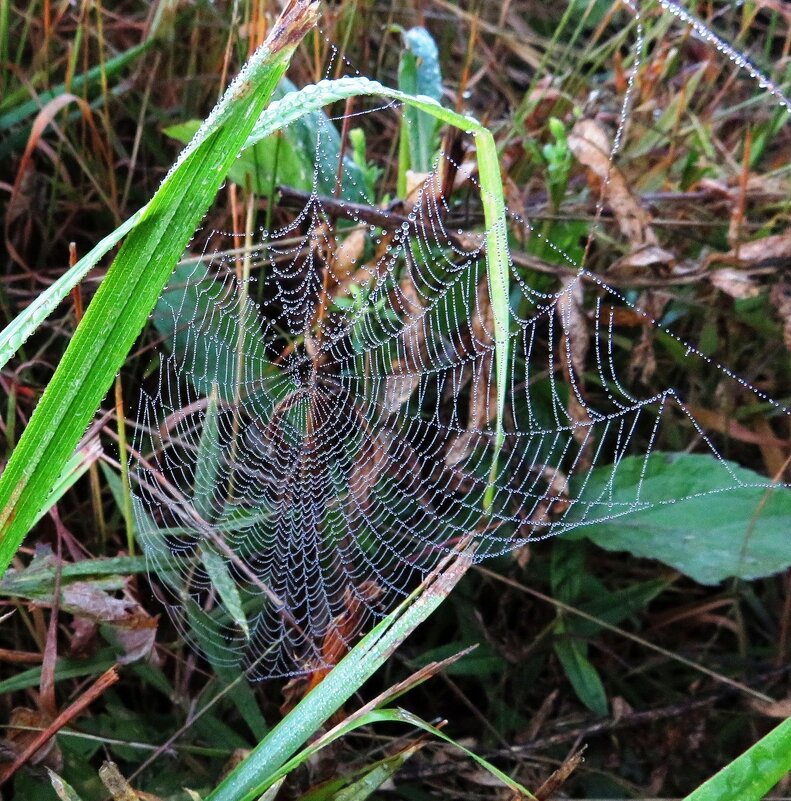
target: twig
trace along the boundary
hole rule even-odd
[[[42,731],[33,739],[12,764],[0,773],[0,785],[9,779],[39,751],[46,743],[52,737],[61,729],[82,713],[91,703],[119,680],[117,666],[114,665],[99,677],[82,695],[62,712]]]

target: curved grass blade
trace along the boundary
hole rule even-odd
[[[395,650],[444,600],[471,564],[471,558],[463,553],[430,582],[425,583],[358,643],[334,668],[256,747],[222,782],[205,801],[251,801],[282,776],[288,762],[305,742],[325,723],[392,654]]]
[[[491,303],[494,319],[494,333],[497,399],[495,438],[489,485],[484,498],[484,509],[490,508],[493,499],[499,454],[504,441],[503,417],[505,405],[508,364],[510,316],[509,304],[510,264],[504,194],[497,147],[491,132],[474,118],[457,113],[442,106],[433,98],[421,95],[413,96],[363,77],[350,77],[323,81],[287,95],[274,103],[264,112],[250,135],[247,147],[297,120],[303,115],[337,101],[357,96],[377,95],[402,103],[408,107],[427,113],[439,121],[468,132],[475,138],[481,196],[486,230],[486,261]]]
[[[0,479],[0,572],[4,571],[47,498],[52,487],[146,321],[176,263],[212,201],[223,180],[286,69],[295,48],[317,19],[317,3],[312,0],[292,0],[267,39],[227,90],[223,98],[182,154],[131,231],[83,318]]]

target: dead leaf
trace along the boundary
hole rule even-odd
[[[712,410],[691,404],[685,404],[685,408],[694,419],[705,429],[712,430],[739,441],[751,444],[769,446],[786,449],[791,447],[791,442],[779,439],[772,435],[766,436],[753,431],[724,412]]]
[[[134,791],[120,772],[117,766],[113,762],[105,761],[99,770],[99,776],[107,791],[111,794],[113,801],[140,801],[138,794]]]
[[[360,450],[355,459],[349,479],[349,492],[357,509],[367,513],[371,509],[371,494],[382,474],[386,470],[388,463],[388,443],[380,431],[370,436],[365,438]]]
[[[485,275],[479,282],[476,295],[476,307],[471,316],[470,334],[471,338],[471,347],[475,354],[472,364],[472,371],[468,417],[465,431],[460,432],[452,438],[444,458],[445,464],[449,467],[453,467],[465,461],[481,441],[483,432],[487,430],[497,411],[497,388],[493,373],[494,357],[494,318],[490,296],[488,279]]]
[[[756,711],[765,716],[777,719],[785,719],[791,717],[791,694],[782,699],[771,702],[767,702],[759,699],[750,699],[750,705]]]
[[[560,347],[565,358],[570,357],[570,367],[573,373],[569,377],[572,382],[582,383],[584,378],[585,364],[588,349],[589,339],[587,320],[583,307],[583,285],[581,280],[575,276],[568,280],[562,287],[557,299],[556,310],[560,322],[564,332]]]
[[[645,275],[646,268],[653,268],[653,272],[657,272],[657,268],[663,268],[663,273],[676,262],[674,255],[668,251],[656,245],[645,245],[618,259],[607,268],[607,274],[620,279],[626,279]]]
[[[591,171],[603,187],[604,197],[612,210],[621,231],[634,250],[647,246],[658,246],[658,241],[651,225],[653,219],[629,188],[625,178],[618,168],[612,162],[611,155],[612,145],[609,135],[601,124],[592,119],[583,119],[576,123],[568,137],[568,145],[577,160]]]
[[[350,232],[338,246],[335,251],[331,264],[334,277],[341,290],[345,289],[356,273],[363,254],[366,240],[368,234],[366,229],[359,228]]]
[[[410,169],[406,171],[405,177],[406,179],[406,195],[405,202],[409,204],[413,204],[417,201],[417,197],[420,191],[427,183],[430,177],[431,173],[427,173],[417,172]]]
[[[736,299],[745,299],[758,296],[762,290],[753,278],[744,272],[731,268],[722,268],[711,272],[708,276],[710,282],[715,288]]]
[[[785,233],[766,237],[741,244],[739,247],[725,253],[715,253],[710,255],[707,260],[708,264],[721,262],[744,267],[753,267],[769,263],[785,262],[791,259],[791,233]]]
[[[657,290],[647,290],[639,296],[636,305],[649,324],[643,326],[639,343],[632,349],[629,360],[628,373],[633,378],[639,375],[644,384],[648,385],[655,372],[657,364],[653,344],[654,327],[649,321],[660,320],[665,308],[672,298],[667,293]]]
[[[392,363],[391,374],[385,378],[383,404],[385,411],[392,413],[398,411],[403,404],[407,402],[420,383],[421,373],[417,371],[411,372],[407,369],[403,361],[397,360]]]
[[[19,707],[12,710],[4,742],[9,745],[12,752],[12,761],[34,742],[39,733],[52,723],[52,717],[40,711],[24,707]],[[62,768],[63,762],[62,754],[57,744],[57,739],[53,737],[47,740],[42,747],[37,750],[30,759],[30,763],[34,765],[41,764],[53,770],[58,771]]]
[[[151,656],[155,642],[157,626],[157,618],[150,616],[137,601],[126,593],[121,599],[114,596],[91,581],[69,583],[61,590],[61,609],[94,624],[107,626],[107,637],[121,647],[123,655],[119,657],[119,663],[126,664]],[[36,602],[40,605],[49,605],[44,602]]]
[[[770,293],[770,300],[776,311],[783,326],[783,339],[787,350],[791,351],[791,282],[783,281],[774,286]]]
[[[424,304],[413,279],[410,262],[407,258],[407,270],[397,289],[391,293],[391,301],[393,309],[404,322],[399,338],[404,358],[393,362],[391,368],[391,374],[385,377],[383,405],[386,411],[393,413],[406,403],[420,383],[420,378],[425,368],[423,353],[426,334],[424,314]]]

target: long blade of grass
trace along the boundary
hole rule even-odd
[[[472,563],[469,556],[462,554],[432,581],[421,588],[382,621],[351,650],[335,667],[256,747],[222,782],[204,801],[251,801],[279,778],[281,769],[302,746],[358,689],[392,654],[411,632],[441,604]]]
[[[149,38],[139,44],[130,48],[109,60],[103,66],[95,66],[86,72],[74,76],[67,89],[66,83],[62,83],[40,93],[33,99],[28,99],[9,109],[10,103],[4,102],[0,103],[0,131],[4,131],[34,115],[49,102],[67,91],[79,95],[87,88],[100,83],[103,71],[106,78],[111,78],[139,56],[153,44],[154,38]]]
[[[253,130],[247,144],[252,145],[310,112],[355,96],[382,96],[427,113],[444,123],[468,132],[475,137],[481,198],[486,229],[486,263],[494,325],[497,401],[495,437],[489,484],[484,500],[484,507],[488,509],[492,503],[499,456],[504,440],[503,420],[508,372],[510,312],[509,308],[510,264],[503,186],[497,149],[492,133],[474,118],[457,113],[442,106],[431,97],[413,96],[363,77],[349,77],[320,82],[284,96],[265,111]]]
[[[134,228],[143,217],[147,207],[143,207],[127,219],[121,226],[104,238],[87,254],[43,292],[38,295],[0,334],[0,370],[4,366],[42,322],[49,316],[74,286],[78,284],[104,255],[108,252],[128,233]]]
[[[439,729],[406,710],[398,708],[370,710],[361,715],[355,715],[320,738],[284,764],[266,782],[273,785],[280,781],[310,757],[332,742],[361,727],[384,722],[406,724],[423,731],[445,742],[459,750],[520,797],[535,798],[529,790],[511,778],[488,761],[451,738]],[[207,801],[213,801],[211,795]]]
[[[285,96],[261,113],[240,149],[247,148],[305,115],[338,101],[361,95],[380,95],[405,104],[430,114],[445,123],[469,132],[475,136],[481,191],[487,234],[487,268],[495,326],[497,405],[495,444],[485,505],[489,506],[492,500],[499,453],[504,439],[503,419],[507,377],[510,314],[508,305],[510,268],[503,190],[496,145],[490,132],[474,119],[445,108],[431,98],[410,96],[363,77],[356,77],[321,82]],[[198,132],[153,200],[99,244],[13,321],[0,335],[0,368],[35,329],[101,257],[127,233],[132,232],[110,271],[119,279],[117,265],[129,251],[128,243],[147,239],[146,225],[161,204],[158,200],[169,181],[204,149],[227,110],[218,109]],[[145,310],[133,336],[122,352],[127,352],[155,301],[149,300],[153,292],[149,291],[144,302]],[[5,525],[0,512],[0,571],[8,564],[3,532]],[[211,198],[234,158],[228,158],[224,167],[218,167],[210,194]],[[171,270],[169,265],[166,270],[159,269],[154,287],[160,292]],[[7,504],[3,491],[7,480],[5,474],[0,481],[0,504]],[[131,281],[113,280],[112,292],[118,292],[118,284],[125,284],[128,293]],[[95,301],[110,294],[103,286],[91,307],[97,306]],[[165,237],[172,232],[159,226],[159,236]],[[171,194],[177,196],[184,186],[179,182]],[[208,205],[209,200],[195,217],[195,223]],[[154,273],[153,264],[146,272],[149,276]],[[66,355],[74,349],[74,341]],[[145,288],[153,289],[150,281]],[[91,411],[99,404],[100,396]]]
[[[759,801],[786,775],[791,771],[791,718],[788,718],[741,755],[686,797],[684,801]]]
[[[317,19],[317,3],[312,0],[292,0],[263,46],[253,56],[184,151],[131,231],[76,331],[54,375],[10,459],[0,481],[0,574],[4,571],[44,503],[52,487],[141,330],[174,267],[286,69],[295,48]]]

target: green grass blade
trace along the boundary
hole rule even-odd
[[[103,239],[87,254],[43,292],[38,295],[0,334],[0,369],[4,366],[41,323],[47,318],[74,286],[78,284],[105,254],[109,251],[128,233],[133,229],[142,218],[146,207],[139,210],[114,231]]]
[[[251,133],[247,147],[299,119],[303,115],[335,102],[357,96],[377,95],[389,98],[426,113],[445,123],[470,133],[475,137],[481,197],[486,228],[486,262],[494,324],[497,400],[495,439],[489,485],[484,500],[484,507],[489,509],[493,500],[499,454],[504,441],[503,423],[508,374],[510,312],[509,308],[510,280],[510,254],[508,245],[504,195],[498,154],[494,138],[488,129],[473,118],[455,112],[442,106],[430,97],[409,95],[362,76],[323,81],[287,95],[267,108]]]
[[[74,76],[68,88],[69,92],[80,95],[83,91],[91,87],[99,85],[104,71],[105,78],[111,78],[139,56],[153,44],[154,40],[150,38],[143,42],[130,48],[107,61],[103,66],[96,66],[85,72]],[[36,98],[27,100],[0,114],[0,131],[4,131],[34,115],[46,104],[67,91],[66,84],[62,83],[50,89],[39,93]],[[8,105],[4,103],[0,103],[0,111],[4,111]]]
[[[788,718],[758,742],[686,797],[684,801],[759,801],[785,776],[791,771],[791,718]]]
[[[296,46],[315,21],[318,6],[311,0],[293,0],[265,44],[256,52],[175,164],[127,238],[81,322],[0,479],[0,572],[4,571],[46,500],[49,492],[116,375],[189,240],[286,69]]]
[[[462,555],[429,584],[425,585],[417,596],[413,595],[365,636],[305,698],[267,735],[240,765],[236,767],[208,797],[205,801],[250,801],[280,777],[280,772],[289,760],[303,745],[357,690],[391,655],[404,639],[440,605],[471,564],[469,557]]]

